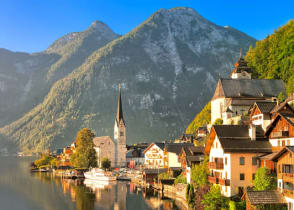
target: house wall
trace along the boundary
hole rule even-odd
[[[211,101],[211,123],[214,123],[216,119],[221,118],[222,120],[222,112],[226,110],[225,109],[226,99],[224,98],[217,98],[219,99],[215,99]]]
[[[252,186],[253,184],[253,174],[255,174],[258,168],[258,164],[254,165],[252,165],[252,158],[257,156],[260,154],[252,153],[231,153],[231,165],[230,165],[232,173],[231,176],[231,196],[238,194],[238,188],[243,186],[244,190],[247,186]],[[240,165],[240,157],[244,157],[245,159],[245,163],[244,165]],[[240,180],[240,174],[242,173],[246,176],[244,180]]]
[[[146,151],[145,154],[145,167],[150,168],[156,168],[158,167],[163,168],[164,166],[164,151],[160,149],[157,145],[153,144],[153,146]]]
[[[100,168],[101,166],[103,158],[108,158],[111,162],[111,167],[115,167],[115,146],[114,142],[110,139],[109,140],[101,142],[101,144],[100,145],[96,145],[94,148],[96,152],[97,159],[97,163]]]
[[[232,79],[251,79],[251,73],[249,73],[244,71],[241,73],[232,73],[231,76]]]
[[[282,173],[282,165],[285,164],[294,165],[294,154],[287,152],[281,156],[278,160],[277,165],[277,176],[278,180],[277,187],[280,192],[284,194],[285,198],[288,203],[288,208],[289,206],[292,207],[287,209],[294,209],[294,194],[287,194],[287,192],[284,192],[283,187],[284,183],[287,182],[294,184],[294,178]],[[293,189],[292,193],[294,191]]]
[[[168,152],[168,167],[181,167],[181,164],[178,160],[178,155],[176,153]]]

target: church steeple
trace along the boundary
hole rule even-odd
[[[125,124],[123,116],[122,104],[121,97],[121,87],[119,84],[119,93],[118,98],[117,109],[117,113],[116,120],[119,125],[122,120],[123,124]]]
[[[240,56],[236,63],[234,64],[234,68],[231,74],[231,78],[234,79],[251,79],[252,69],[249,67],[248,67],[247,63],[243,57],[242,53],[242,49],[240,49]]]

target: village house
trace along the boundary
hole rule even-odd
[[[182,147],[182,148],[178,158],[180,163],[181,163],[181,167],[184,175],[185,174],[186,175],[187,183],[190,183],[191,181],[191,170],[194,164],[200,164],[204,159],[204,147],[196,147],[193,145],[194,146]]]
[[[288,208],[289,210],[293,210],[294,208],[294,146],[286,146],[276,154],[272,159],[272,160],[276,162],[277,166],[277,186],[279,191],[283,194],[285,198],[288,203]]]
[[[139,166],[143,166],[145,162],[144,151],[143,149],[139,148],[133,148],[127,151],[126,157],[127,167],[131,168],[135,168]]]
[[[243,196],[244,189],[253,185],[255,174],[259,166],[257,159],[261,154],[270,154],[272,151],[272,147],[268,140],[264,137],[264,133],[261,126],[247,125],[214,125],[211,130],[209,137],[204,150],[207,155],[209,155],[209,163],[210,175],[208,178],[209,182],[213,184],[217,184],[221,186],[221,193],[228,198],[238,194]]]
[[[211,101],[211,122],[214,123],[217,118],[223,119],[223,124],[237,124],[240,119],[242,115],[246,114],[249,109],[255,102],[260,101],[276,101],[278,96],[281,92],[285,94],[285,86],[283,80],[252,79],[251,78],[252,70],[247,66],[247,62],[240,56],[231,74],[231,78],[219,78],[216,89],[213,97]]]
[[[165,154],[164,153],[164,149],[165,143],[160,143],[156,142],[151,144],[150,144],[144,152],[145,162],[144,164],[145,168],[163,168],[167,167],[167,162],[164,162],[165,158],[164,159]]]
[[[164,157],[165,167],[170,168],[181,168],[181,162],[179,162],[179,156],[181,152],[182,148],[193,147],[194,147],[194,144],[190,143],[166,143],[164,149]]]

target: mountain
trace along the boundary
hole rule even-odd
[[[271,35],[270,35],[263,40],[257,41],[255,47],[251,47],[247,53],[245,58],[249,65],[253,70],[253,77],[261,79],[282,79],[287,85],[287,92],[289,96],[294,93],[294,28],[294,21],[290,20],[288,23],[278,29]],[[210,102],[203,109],[203,110],[196,115],[194,119],[187,128],[186,133],[195,133],[198,127],[210,123]]]
[[[82,32],[77,32],[68,34],[55,41],[46,51],[32,54],[24,53],[12,52],[4,49],[0,49],[0,114],[1,117],[0,122],[2,126],[10,122],[15,120],[43,101],[53,84],[58,80],[64,77],[80,66],[91,53],[105,45],[109,42],[119,37],[119,36],[112,31],[102,22],[96,21],[86,30]]]
[[[129,33],[114,40],[91,54],[82,65],[54,84],[44,101],[18,120],[0,129],[0,133],[16,143],[21,150],[42,150],[49,147],[54,148],[61,147],[72,142],[78,130],[84,127],[92,128],[97,136],[104,135],[112,136],[113,130],[118,84],[122,85],[122,100],[127,129],[127,144],[134,143],[140,141],[156,141],[169,139],[180,135],[196,113],[205,105],[212,95],[219,75],[225,75],[229,74],[233,64],[239,55],[240,49],[247,51],[250,45],[255,45],[256,40],[233,28],[219,26],[205,19],[194,10],[190,8],[176,8],[167,10],[163,9],[155,13],[148,19]],[[63,49],[64,41],[53,44],[52,50],[58,51]],[[49,73],[49,79],[54,78],[53,74]]]

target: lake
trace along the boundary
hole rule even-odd
[[[119,210],[125,210],[174,209],[185,209],[181,204],[174,200],[158,196],[156,192],[142,189],[129,182],[117,182],[110,185],[106,185],[102,183],[98,183],[79,180],[62,179],[54,177],[49,173],[30,173],[29,169],[29,165],[33,158],[5,157],[0,157],[0,210],[89,210],[106,210],[110,209]]]

